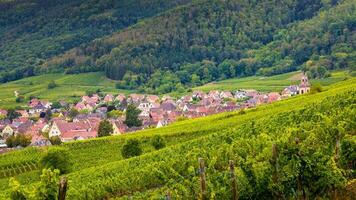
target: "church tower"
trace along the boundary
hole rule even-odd
[[[301,82],[299,86],[299,94],[304,94],[309,92],[310,90],[310,84],[308,78],[305,74],[306,73],[302,73],[301,80]]]

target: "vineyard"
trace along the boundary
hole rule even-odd
[[[320,198],[329,198],[334,194],[340,195],[346,193],[345,188],[354,182],[356,132],[356,79],[350,79],[326,88],[320,93],[300,96],[272,104],[262,106],[242,112],[227,113],[191,120],[182,121],[163,128],[146,130],[122,136],[116,136],[63,144],[70,152],[73,159],[72,172],[63,176],[68,177],[69,183],[67,194],[68,199],[165,199],[168,193],[173,199],[195,199],[202,196],[200,185],[200,174],[198,158],[203,158],[205,162],[206,186],[205,197],[211,199],[231,199],[229,160],[234,162],[239,199],[257,199],[261,197],[268,199],[278,198],[293,199],[301,195],[309,199]],[[8,180],[12,175],[24,185],[29,187],[39,181],[39,172],[38,161],[46,149],[29,148],[0,155],[0,199],[9,198]],[[143,155],[125,160],[120,153],[121,147],[128,138],[139,139],[143,148]],[[161,135],[168,145],[160,150],[155,150],[150,144],[150,139],[155,135]]]

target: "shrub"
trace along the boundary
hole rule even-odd
[[[19,96],[15,99],[16,103],[20,103],[24,102],[24,96]]]
[[[17,146],[16,142],[15,141],[15,136],[9,136],[6,140],[6,145],[10,148]]]
[[[10,148],[16,147],[19,146],[26,147],[31,144],[31,137],[25,135],[19,134],[15,136],[14,135],[10,136],[6,139],[6,145]]]
[[[44,169],[58,169],[62,175],[63,174],[70,172],[71,158],[68,149],[61,147],[51,147],[53,148],[49,148],[47,152],[43,156],[40,161],[41,167]]]
[[[165,147],[166,145],[163,137],[159,136],[160,135],[156,135],[152,138],[151,142],[152,146],[157,150]]]
[[[52,89],[58,86],[57,85],[55,82],[55,80],[54,82],[53,80],[49,82],[48,85],[48,89]]]
[[[16,139],[18,143],[18,145],[23,146],[21,147],[26,147],[30,145],[31,143],[31,139],[33,139],[29,136],[21,134],[18,134],[16,137]]]
[[[141,155],[142,154],[142,150],[139,141],[135,139],[129,139],[123,146],[121,151],[122,155],[124,158],[128,158]]]
[[[59,136],[53,136],[49,138],[49,142],[50,141],[52,145],[60,145],[62,142]]]
[[[312,86],[310,92],[312,94],[313,94],[317,93],[322,92],[322,86],[320,84],[316,84]]]

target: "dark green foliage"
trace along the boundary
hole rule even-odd
[[[233,0],[222,2],[218,0],[208,1],[195,1],[188,5],[173,9],[159,16],[146,21],[110,37],[101,39],[85,47],[76,49],[80,56],[85,56],[97,69],[105,69],[106,73],[109,78],[121,80],[115,87],[119,89],[136,89],[150,93],[164,93],[174,91],[185,91],[186,86],[190,87],[221,79],[259,74],[268,76],[292,71],[302,67],[309,59],[314,62],[315,66],[304,71],[317,71],[312,75],[316,78],[323,78],[329,75],[328,69],[346,68],[355,64],[354,55],[355,45],[353,41],[355,24],[352,16],[356,14],[352,7],[353,1],[349,0],[337,5],[337,1],[323,1],[318,0],[298,1],[288,1],[281,5],[279,1],[239,1]],[[106,53],[100,55],[95,50],[104,48]],[[86,53],[87,48],[94,49],[95,52]],[[84,61],[73,66],[85,65]],[[333,61],[330,66],[326,61]],[[69,55],[70,60],[76,58]],[[68,55],[58,58],[62,59]]]
[[[151,143],[153,147],[157,150],[165,147],[166,145],[163,137],[159,136],[160,135],[156,135],[151,139]]]
[[[142,122],[138,117],[141,112],[141,111],[132,104],[129,104],[126,110],[126,118],[124,122],[128,127],[138,127],[142,125]]]
[[[60,170],[60,173],[63,174],[70,172],[71,164],[71,156],[69,151],[68,150],[68,149],[60,147],[55,147],[48,149],[48,150],[42,157],[40,161],[41,167],[44,169],[48,168],[49,169],[56,169]]]
[[[49,88],[47,89],[52,89],[58,86],[57,85],[55,82],[55,80],[54,82],[53,80],[49,82],[47,87]]]
[[[15,136],[13,135],[8,137],[6,140],[6,143],[9,148],[18,147],[16,146],[26,147],[31,144],[31,137],[30,137],[22,134],[18,134]]]
[[[110,136],[113,132],[113,127],[111,123],[108,120],[104,120],[100,122],[98,130],[98,135],[99,137]]]
[[[124,158],[128,158],[138,156],[142,154],[142,150],[140,144],[140,142],[136,139],[128,139],[125,144],[124,144],[122,148],[121,153]]]
[[[59,136],[53,136],[49,138],[50,143],[53,145],[60,145],[62,142]]]
[[[323,90],[321,85],[319,84],[315,84],[311,86],[310,93],[313,94],[318,93],[323,91],[321,90]]]
[[[80,113],[75,109],[73,107],[69,112],[68,116],[73,119],[75,117]]]
[[[77,73],[82,72],[103,70],[94,66],[91,60],[84,58],[79,54],[88,53],[98,56],[108,52],[108,48],[113,45],[109,43],[101,43],[91,48],[86,48],[83,52],[79,51],[75,51],[71,54],[78,54],[78,58],[51,59],[51,68],[47,68],[48,65],[45,60],[61,54],[68,50],[78,46],[87,44],[97,38],[108,35],[138,22],[140,19],[153,16],[170,8],[190,2],[190,0],[179,0],[175,1],[157,0],[145,0],[141,1],[131,0],[120,0],[116,1],[108,0],[74,0],[70,1],[66,0],[48,1],[32,0],[30,1],[0,1],[0,82],[5,82],[18,79],[36,74],[50,71],[55,72]],[[73,66],[81,61],[82,63],[74,67]]]
[[[40,178],[40,182],[33,187],[29,188],[26,188],[19,183],[15,178],[11,178],[9,182],[10,182],[11,191],[10,198],[12,200],[19,200],[34,199],[49,200],[53,200],[57,199],[58,192],[59,174],[59,170],[43,169]]]
[[[51,108],[54,109],[59,109],[63,106],[57,101],[56,101],[52,103]]]
[[[21,96],[16,97],[15,101],[18,103],[20,103],[24,102],[24,96],[23,96],[19,95]]]
[[[15,119],[21,116],[21,114],[17,112],[13,109],[9,109],[7,115],[7,120],[8,118],[11,122],[14,118]]]

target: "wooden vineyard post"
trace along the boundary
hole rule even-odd
[[[59,200],[65,200],[66,198],[66,194],[68,181],[66,177],[62,177],[59,183],[58,199]]]
[[[229,162],[230,171],[231,179],[231,184],[232,196],[232,200],[238,200],[238,196],[237,185],[234,166],[234,162],[235,161],[231,160]]]
[[[206,200],[207,198],[206,183],[205,166],[204,160],[201,158],[198,159],[199,163],[200,171],[200,175],[201,191],[201,198],[202,200]]]
[[[166,194],[166,200],[171,200],[171,194],[169,190]]]

